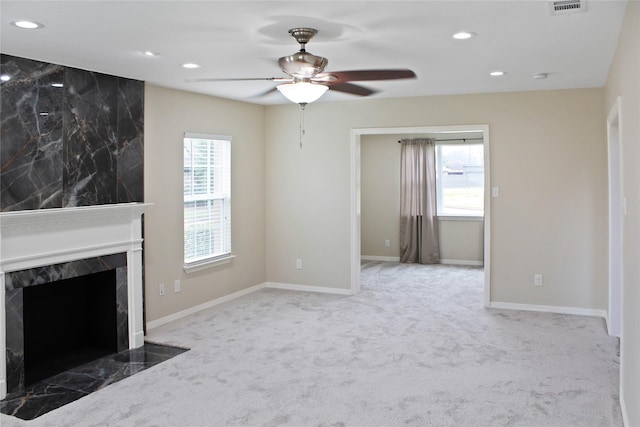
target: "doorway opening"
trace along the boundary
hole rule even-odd
[[[351,293],[360,293],[360,270],[362,251],[362,192],[363,188],[362,163],[362,145],[379,137],[404,138],[422,137],[427,136],[439,139],[452,139],[457,138],[464,139],[465,134],[482,140],[483,145],[482,149],[484,168],[484,219],[481,226],[479,243],[482,247],[481,259],[478,263],[484,265],[484,303],[488,307],[490,300],[490,198],[489,184],[490,180],[489,155],[489,132],[488,125],[460,125],[456,126],[434,126],[416,127],[352,129],[351,140],[351,240]],[[390,239],[381,239],[384,245],[391,244]]]

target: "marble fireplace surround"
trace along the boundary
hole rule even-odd
[[[145,203],[123,203],[119,204],[18,211],[0,213],[0,399],[5,399],[7,392],[5,286],[5,273],[97,257],[122,253],[126,253],[128,312],[128,332],[130,349],[141,347],[144,343],[142,287],[142,223],[141,216],[150,205]]]

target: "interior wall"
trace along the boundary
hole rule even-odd
[[[626,426],[640,426],[640,407],[637,403],[640,399],[640,338],[640,278],[640,224],[637,220],[640,216],[640,173],[638,166],[640,162],[640,3],[636,1],[629,1],[617,49],[610,71],[606,89],[606,106],[602,121],[606,121],[606,115],[612,108],[619,96],[621,101],[619,118],[621,137],[623,196],[626,200],[626,214],[623,219],[623,255],[621,360],[621,403]]]
[[[446,264],[475,265],[483,265],[484,245],[484,221],[479,219],[449,218],[445,217],[438,220],[439,228],[440,252],[441,263]]]
[[[302,150],[299,146],[299,107],[295,105],[268,106],[266,112],[266,193],[267,281],[350,289],[350,131],[355,128],[434,126],[470,124],[489,124],[491,139],[491,185],[499,187],[500,197],[492,199],[491,250],[491,299],[498,302],[603,309],[607,307],[606,266],[607,205],[606,196],[606,129],[604,124],[603,89],[590,89],[363,100],[309,104],[305,112],[306,131]],[[544,287],[533,286],[533,275],[544,274]],[[295,269],[295,258],[303,259],[303,270]]]
[[[163,88],[147,84],[145,94],[145,201],[153,204],[145,214],[145,269],[147,322],[152,321],[207,302],[265,281],[264,160],[264,107],[256,105]],[[229,263],[187,274],[183,270],[183,132],[232,135],[232,252],[237,256]],[[181,292],[174,293],[174,280],[181,280]],[[165,283],[166,293],[163,297],[159,295],[159,286]]]
[[[398,135],[367,135],[362,137],[361,152],[361,243],[361,256],[399,258],[400,190],[400,156],[401,146],[397,143]],[[385,240],[390,240],[390,246],[385,248]]]

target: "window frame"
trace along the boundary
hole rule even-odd
[[[487,192],[485,179],[486,175],[484,160],[484,141],[471,141],[468,139],[452,140],[446,140],[436,141],[435,145],[436,151],[435,157],[436,167],[436,214],[437,218],[445,220],[480,220],[484,219],[486,207],[484,204],[486,199],[485,194]],[[475,145],[482,147],[483,153],[482,157],[483,165],[483,186],[483,207],[481,215],[476,211],[468,214],[458,213],[442,212],[441,208],[443,205],[443,196],[442,179],[441,174],[443,174],[442,155],[442,146],[470,146]]]
[[[231,262],[235,256],[232,251],[232,189],[231,181],[232,137],[228,135],[202,134],[185,132],[183,136],[183,249],[183,268],[186,273],[197,271],[214,266]],[[221,179],[226,180],[223,186],[223,190],[218,193],[213,193],[211,189],[206,195],[198,197],[194,196],[190,197],[185,194],[185,170],[193,165],[187,165],[184,158],[184,151],[188,140],[208,140],[212,145],[217,141],[227,144],[224,154],[226,158],[223,162],[223,170],[228,174]],[[200,201],[209,202],[223,200],[223,213],[225,217],[222,221],[221,227],[228,227],[228,230],[223,230],[222,251],[209,253],[204,256],[187,258],[185,242],[187,238],[186,207],[187,203]],[[214,167],[213,163],[207,163],[207,182],[209,182]],[[193,169],[190,173],[193,181]],[[227,232],[229,237],[224,237]]]

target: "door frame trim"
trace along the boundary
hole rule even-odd
[[[618,96],[607,118],[607,129],[608,203],[608,292],[607,327],[609,335],[619,337],[621,336],[622,302],[623,261],[622,257],[623,249],[623,230],[625,210],[625,201],[623,187],[623,177],[622,147],[621,98]]]

